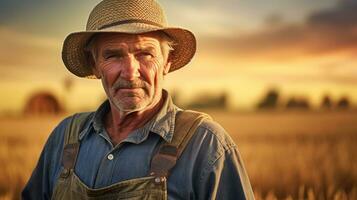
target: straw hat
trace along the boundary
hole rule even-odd
[[[186,65],[191,60],[195,53],[196,49],[196,40],[194,35],[190,31],[176,27],[168,27],[166,22],[165,15],[160,5],[154,0],[103,0],[91,12],[87,22],[86,31],[76,32],[69,34],[64,41],[62,52],[62,59],[67,69],[74,74],[80,77],[95,78],[89,65],[87,59],[88,54],[84,50],[88,41],[94,34],[99,33],[112,32],[133,34],[137,34],[158,31],[163,31],[175,42],[174,50],[171,54],[172,62],[170,72],[174,71]]]

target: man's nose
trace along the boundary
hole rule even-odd
[[[140,67],[140,62],[136,59],[134,55],[130,55],[126,58],[126,62],[124,66],[122,71],[121,76],[127,80],[133,80],[141,76],[139,71]]]

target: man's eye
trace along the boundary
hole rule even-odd
[[[104,57],[106,60],[111,59],[119,59],[123,58],[123,55],[117,54],[109,54]]]
[[[154,57],[152,53],[148,52],[142,52],[137,55],[141,58],[149,59]]]
[[[109,59],[115,57],[115,54],[109,54],[104,57],[105,59]]]

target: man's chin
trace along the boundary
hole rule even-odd
[[[134,97],[141,96],[145,95],[145,92],[143,88],[124,88],[116,90],[114,94],[119,97]]]
[[[113,102],[116,109],[121,112],[134,112],[142,110],[146,107],[144,106],[140,103],[136,102],[121,102],[115,101]]]

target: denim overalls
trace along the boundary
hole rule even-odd
[[[140,199],[148,199],[163,200],[167,199],[167,180],[170,171],[175,165],[177,160],[180,156],[189,141],[202,121],[211,118],[207,115],[202,113],[191,111],[178,111],[176,118],[174,136],[171,143],[162,143],[158,151],[152,158],[150,170],[147,177],[138,178],[124,181],[105,187],[97,189],[92,189],[86,186],[78,177],[75,173],[74,169],[80,145],[78,137],[81,129],[85,123],[89,113],[85,113],[74,115],[66,129],[62,161],[64,167],[55,186],[52,199],[60,199],[67,200],[74,199],[78,200],[97,199],[109,200],[120,199],[129,199],[133,200]]]

